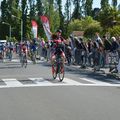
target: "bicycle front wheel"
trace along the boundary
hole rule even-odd
[[[63,64],[59,65],[59,72],[58,73],[60,82],[62,82],[64,78],[65,72],[65,70],[63,69],[65,69]]]

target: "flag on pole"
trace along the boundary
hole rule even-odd
[[[38,36],[37,32],[38,34],[38,25],[36,21],[34,20],[31,21],[32,25],[32,31],[34,38],[37,38]]]
[[[48,42],[51,38],[51,35],[49,22],[48,18],[45,16],[40,16],[43,26],[45,33],[48,39]]]

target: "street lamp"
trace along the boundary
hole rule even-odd
[[[11,41],[11,25],[10,24],[6,22],[2,22],[2,24],[5,24],[9,26],[9,38]]]
[[[21,43],[23,38],[23,36],[22,38],[23,34],[23,23],[22,19],[13,15],[11,16],[18,19],[21,21]]]

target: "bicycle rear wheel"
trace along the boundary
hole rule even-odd
[[[62,82],[64,78],[65,73],[64,66],[65,65],[61,64],[60,63],[59,68],[58,74],[60,82]]]
[[[52,67],[52,73],[53,79],[56,79],[57,75],[57,68],[56,64],[53,64]]]

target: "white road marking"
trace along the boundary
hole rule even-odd
[[[85,78],[81,78],[79,79],[84,80],[91,83],[84,83],[78,82],[74,80],[68,78],[64,78],[63,82],[59,82],[58,78],[55,80],[42,78],[40,77],[38,78],[28,78],[28,82],[27,79],[25,85],[21,79],[21,81],[14,78],[9,79],[9,78],[4,79],[0,79],[4,82],[5,82],[6,85],[1,84],[0,87],[1,88],[11,88],[26,87],[33,87],[46,86],[50,87],[59,86],[83,86],[98,87],[120,87],[120,84],[112,84],[104,82],[96,81],[98,80],[93,80]],[[29,80],[32,80],[33,81],[33,85],[31,82],[29,85]]]
[[[3,62],[9,62],[20,63],[20,60],[18,59],[12,59],[10,62],[8,59],[4,59]],[[40,60],[36,60],[36,63],[43,63],[45,61]],[[32,63],[32,61],[31,60],[27,60],[28,63]]]
[[[0,85],[0,88],[10,88],[17,87],[15,88],[20,87],[28,87],[43,86],[72,86],[76,85],[74,86],[82,85],[82,84],[76,81],[72,80],[68,78],[64,78],[63,82],[59,82],[58,77],[56,80],[52,80],[52,79],[47,80],[43,78],[30,78],[27,80],[32,80],[34,82],[33,84],[26,83],[27,84],[22,84],[22,80],[20,81],[21,80],[18,81],[17,79],[13,78],[14,79],[10,78],[12,79],[7,78],[6,79],[2,79],[3,83],[4,81],[6,85]],[[34,83],[35,83],[36,83],[35,85]]]
[[[17,80],[13,78],[14,79],[10,78],[12,79],[2,79],[2,81],[4,81],[7,87],[11,87],[22,86],[22,83],[21,83]]]
[[[110,83],[105,82],[93,79],[81,78],[80,79],[94,84],[103,85],[110,85]]]
[[[52,85],[52,83],[42,78],[28,78],[31,80],[35,82],[36,83],[38,84],[36,85],[44,86],[49,85],[47,86]]]

